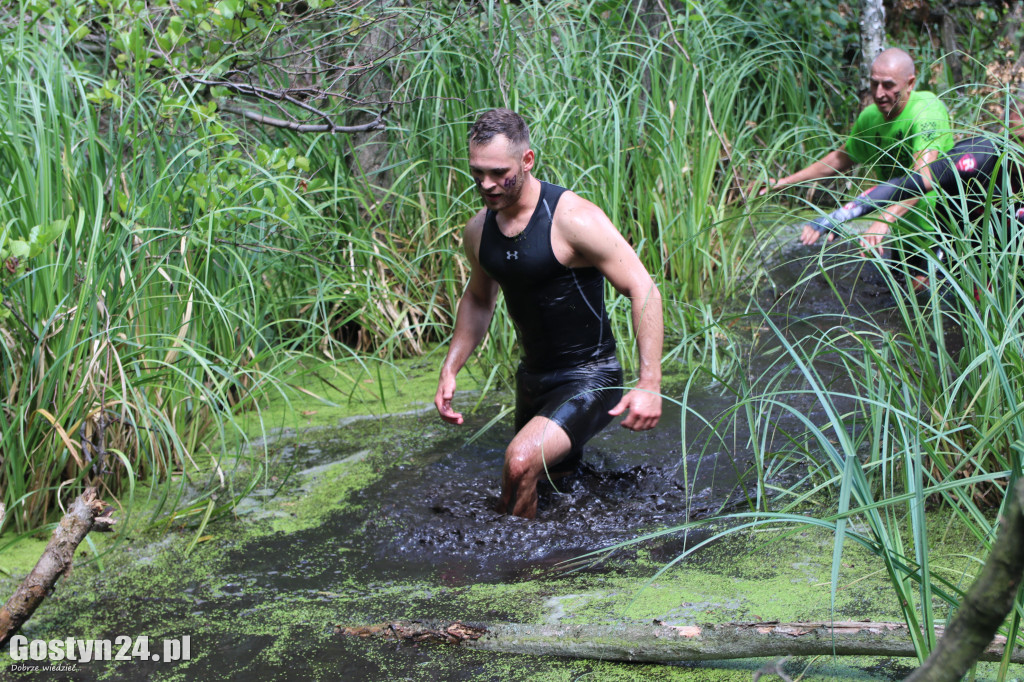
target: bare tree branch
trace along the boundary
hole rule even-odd
[[[39,336],[35,333],[31,327],[19,313],[9,301],[5,299],[2,303],[32,337],[37,344],[38,344],[40,340]]]
[[[70,574],[74,554],[78,546],[90,531],[109,531],[115,521],[109,514],[114,510],[97,497],[97,488],[91,487],[76,499],[55,530],[41,557],[31,572],[27,575],[11,597],[0,609],[0,645],[6,643],[30,617],[53,588],[59,578]]]
[[[961,603],[944,636],[921,667],[907,678],[907,682],[952,682],[959,681],[993,639],[997,630],[1013,608],[1024,575],[1024,478],[1007,492],[1008,504],[999,521],[999,530],[988,558]]]
[[[384,118],[391,110],[390,103],[371,121],[361,125],[345,126],[337,125],[325,114],[321,113],[328,122],[323,124],[312,124],[272,117],[237,106],[230,102],[219,103],[220,110],[240,115],[247,119],[261,124],[290,130],[301,133],[327,132],[332,133],[355,133],[385,128]]]

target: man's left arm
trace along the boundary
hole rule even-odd
[[[622,421],[621,426],[637,431],[653,428],[657,425],[661,412],[661,361],[663,342],[663,318],[660,291],[637,258],[637,263],[643,271],[647,281],[624,291],[612,281],[616,289],[630,298],[633,327],[636,332],[640,363],[638,384],[626,393],[620,401],[608,414],[617,416],[629,410],[629,414]]]
[[[881,214],[878,220],[872,223],[861,237],[862,244],[865,249],[878,248],[884,236],[890,232],[893,224],[907,214],[922,197],[915,197],[888,207]],[[914,157],[913,171],[923,175],[931,181],[928,165],[938,159],[939,149],[926,149],[917,152]]]
[[[574,254],[572,266],[588,264],[598,268],[618,292],[630,299],[633,326],[636,334],[640,362],[638,382],[609,413],[613,416],[629,412],[620,424],[624,427],[637,431],[650,429],[657,425],[661,414],[661,362],[664,332],[661,296],[655,283],[635,252],[600,208],[574,195],[560,230]]]

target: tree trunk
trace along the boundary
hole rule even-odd
[[[1017,40],[1017,36],[1024,23],[1024,0],[1014,0],[1010,5],[1010,7],[1003,20],[1003,37],[1012,44],[1016,42],[1017,57],[1019,62],[1021,56],[1021,52],[1024,47],[1024,38]]]
[[[14,594],[0,610],[0,646],[6,643],[31,616],[46,596],[50,593],[59,577],[70,574],[74,552],[90,530],[108,531],[114,520],[107,515],[111,509],[98,499],[96,488],[87,488],[85,492],[75,500],[61,521],[35,567],[18,587]]]
[[[860,92],[866,92],[869,88],[869,77],[871,64],[877,55],[883,51],[885,39],[885,12],[882,0],[862,0],[861,4],[860,35],[861,59],[861,83]]]
[[[916,653],[907,628],[897,623],[857,622],[825,623],[821,622],[791,623],[760,622],[694,626],[644,625],[542,625],[502,624],[483,626],[452,622],[430,623],[415,621],[399,621],[368,627],[337,627],[334,632],[348,636],[373,637],[414,642],[435,641],[498,652],[620,661],[655,662],[697,661],[781,656],[852,655],[914,657]],[[1002,643],[993,642],[982,654],[982,660],[999,660],[1002,655]],[[1024,662],[1024,648],[1013,651],[1013,662]]]
[[[908,682],[954,682],[960,680],[987,645],[1012,608],[1024,574],[1024,478],[1009,493],[1009,503],[1000,521],[1000,527],[991,552],[982,569],[967,593],[945,635],[922,666],[908,678]]]
[[[961,59],[961,52],[958,50],[955,35],[955,21],[948,11],[944,11],[941,18],[941,38],[945,56],[946,63],[952,81],[950,84],[953,88],[963,83],[963,71]]]
[[[1003,31],[1003,37],[1010,45],[1015,45],[1016,53],[1016,59],[1010,73],[1011,84],[1015,82],[1024,65],[1024,34],[1020,33],[1024,25],[1024,0],[1014,0],[1004,18]],[[1016,82],[1015,94],[1018,99],[1024,97],[1024,82]],[[1020,35],[1020,40],[1016,37]]]
[[[389,106],[394,94],[394,83],[391,64],[387,57],[395,52],[397,42],[395,37],[396,23],[394,19],[386,17],[391,5],[390,1],[378,3],[378,16],[363,38],[352,51],[349,58],[352,63],[369,65],[357,76],[348,80],[345,90],[347,94],[370,104],[370,110],[350,112],[348,119],[349,125],[365,125],[377,117],[377,112]],[[354,133],[348,140],[351,154],[349,165],[352,176],[365,178],[376,199],[380,200],[391,186],[391,172],[385,169],[389,146],[387,129],[378,129]]]

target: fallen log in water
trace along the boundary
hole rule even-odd
[[[758,622],[692,626],[674,626],[657,623],[649,625],[544,625],[510,624],[475,625],[459,622],[396,621],[367,627],[336,627],[335,632],[346,636],[373,637],[412,642],[441,642],[497,652],[621,661],[650,662],[702,661],[762,657],[833,655],[859,655],[915,658],[916,652],[907,628],[902,624],[878,622]],[[1006,638],[997,638],[982,652],[981,660],[1000,660]],[[1024,663],[1024,647],[1012,652],[1012,661]]]
[[[788,656],[837,655],[862,655],[896,657],[917,656],[907,628],[903,624],[870,622],[729,623],[720,625],[672,626],[657,622],[652,625],[546,625],[500,624],[486,626],[452,622],[397,621],[374,626],[356,627],[337,626],[335,632],[348,636],[373,637],[415,642],[435,641],[500,652],[623,661],[664,662]],[[1013,489],[990,554],[947,631],[936,627],[937,646],[923,666],[909,677],[907,682],[957,682],[976,660],[995,661],[1002,659],[1006,637],[993,637],[1011,609],[1024,577],[1024,478]],[[1016,647],[1010,654],[1011,663],[1024,663],[1024,648]]]
[[[73,554],[90,530],[103,531],[109,530],[114,521],[108,514],[113,510],[97,497],[97,489],[90,487],[74,501],[59,524],[36,565],[18,587],[14,594],[0,610],[0,645],[4,645],[31,616],[42,601],[49,594],[59,577],[71,573]]]

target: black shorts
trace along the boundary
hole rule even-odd
[[[573,452],[578,454],[586,443],[613,419],[608,413],[621,399],[623,375],[621,367],[615,356],[571,368],[539,372],[528,371],[520,364],[516,377],[517,388],[515,430],[519,431],[536,415],[547,417],[563,428],[570,438]]]

